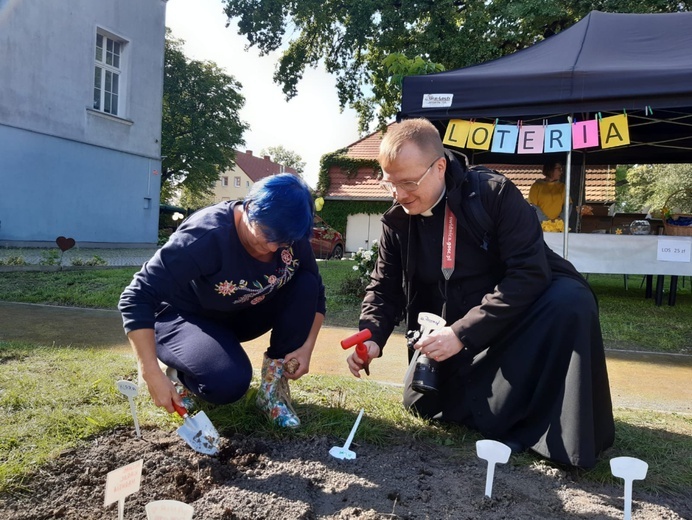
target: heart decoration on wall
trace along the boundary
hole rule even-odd
[[[76,241],[72,238],[68,238],[61,236],[56,239],[56,243],[62,252],[64,252],[72,248],[76,245]]]

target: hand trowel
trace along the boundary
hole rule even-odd
[[[177,433],[192,449],[200,453],[208,455],[217,455],[219,448],[220,436],[203,410],[191,417],[186,409],[173,402],[174,409],[184,420],[183,425],[178,428]]]

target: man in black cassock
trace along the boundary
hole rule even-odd
[[[416,341],[414,349],[438,363],[438,392],[420,393],[412,388],[413,366],[405,377],[404,405],[424,417],[463,424],[481,432],[486,437],[504,442],[517,452],[528,448],[556,462],[587,468],[595,465],[598,454],[614,442],[614,426],[611,400],[596,299],[586,282],[570,263],[557,255],[544,243],[540,222],[517,188],[504,176],[488,172],[469,172],[464,157],[444,149],[438,130],[426,119],[410,119],[391,126],[383,138],[378,159],[383,171],[382,185],[394,196],[394,204],[382,217],[383,227],[378,257],[362,306],[359,328],[371,331],[373,340],[367,342],[369,359],[364,361],[354,352],[346,361],[356,378],[367,363],[382,355],[382,349],[395,326],[403,317],[409,330],[419,330],[418,316],[421,311],[442,316],[448,325]],[[485,219],[492,222],[492,228],[480,230],[482,219],[472,197],[480,197]]]

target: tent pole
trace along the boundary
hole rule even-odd
[[[569,206],[570,196],[571,174],[572,150],[572,143],[570,142],[569,150],[567,155],[566,168],[566,174],[565,183],[566,187],[565,192],[565,199],[563,205],[563,221],[564,225],[563,234],[563,258],[568,259],[569,223]],[[573,114],[568,115],[568,122],[570,125],[570,129],[573,119]]]

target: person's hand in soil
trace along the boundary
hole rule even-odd
[[[381,351],[380,347],[373,341],[365,341],[363,344],[368,348],[368,359],[364,360],[359,358],[355,349],[347,359],[348,368],[355,377],[360,378],[360,371],[365,369],[365,366],[370,364],[373,359],[380,357]]]
[[[429,358],[439,361],[443,361],[452,357],[463,349],[463,344],[450,327],[445,327],[441,329],[433,331],[423,337],[415,343],[414,348],[424,354]]]
[[[175,413],[173,402],[184,408],[183,400],[176,390],[174,385],[164,372],[159,369],[158,374],[154,373],[145,379],[151,397],[156,406],[164,407],[170,413]]]
[[[128,338],[138,360],[140,375],[146,383],[148,390],[153,401],[156,406],[164,407],[170,413],[175,413],[173,402],[183,407],[182,399],[176,390],[173,384],[160,367],[156,355],[156,351],[155,334],[154,329],[138,329],[128,333]]]

